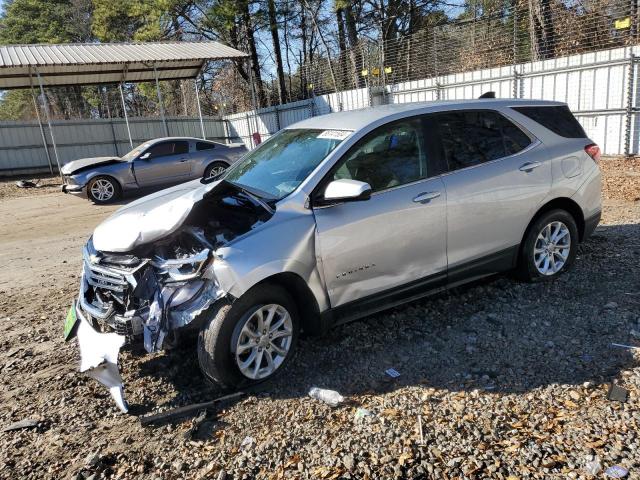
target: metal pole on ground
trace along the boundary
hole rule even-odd
[[[133,149],[133,144],[130,127],[128,117],[125,100],[122,85],[122,81],[119,85],[119,89],[122,103],[123,112],[127,129],[130,145],[131,149]]]
[[[43,104],[46,118],[52,142],[54,153],[60,176],[62,178],[61,166],[54,135],[51,122],[49,108],[47,99],[45,94],[41,77],[38,71],[36,69],[36,74],[38,81],[40,89]]]
[[[202,134],[202,138],[206,140],[206,136],[205,131],[202,114],[200,101],[199,94],[199,90],[198,85],[197,78],[194,78],[194,83],[196,96],[198,113],[199,117],[200,125]]]
[[[32,97],[37,118],[42,140],[44,148],[48,162],[51,174],[53,174],[53,165],[52,161],[47,144],[45,132],[42,123],[38,104],[36,96],[33,85],[31,72],[29,76],[30,80],[30,85]]]
[[[154,74],[158,99],[159,101],[160,111],[165,131],[165,136],[169,138],[169,133],[168,126],[166,121],[164,109],[163,105],[163,101],[160,89],[158,76],[156,66],[154,63]]]

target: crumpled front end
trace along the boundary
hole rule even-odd
[[[221,288],[215,275],[216,267],[225,263],[214,252],[236,238],[268,221],[273,213],[247,194],[227,184],[214,189],[206,188],[200,191],[174,189],[172,198],[164,203],[156,196],[124,208],[97,228],[94,237],[103,250],[95,249],[93,238],[88,241],[83,250],[83,265],[79,296],[74,307],[81,355],[81,369],[107,386],[121,410],[127,411],[120,374],[117,367],[119,350],[125,343],[142,342],[147,352],[154,352],[174,343],[181,329],[199,327],[202,314],[215,302],[229,293]]]
[[[96,251],[90,239],[83,251],[83,267],[79,296],[75,308],[79,323],[77,334],[81,356],[81,370],[107,386],[120,409],[126,413],[127,405],[123,395],[122,381],[117,366],[118,351],[126,343],[142,341],[147,352],[155,352],[162,348],[169,335],[190,324],[215,301],[224,295],[213,278],[208,277],[206,268],[213,259],[211,247],[202,244],[201,232],[194,228],[187,228],[180,234],[192,238],[190,243],[184,239],[175,245],[175,258],[165,258],[157,254],[164,249],[160,246],[153,257],[144,259],[133,255],[109,254]]]

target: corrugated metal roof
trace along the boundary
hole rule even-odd
[[[65,85],[79,85],[95,83],[130,82],[148,81],[154,79],[154,65],[160,79],[192,78],[196,76],[205,62],[210,60],[246,57],[245,53],[222,44],[209,41],[189,42],[118,43],[102,44],[52,44],[0,46],[0,89],[19,88],[29,87],[31,83],[30,77],[38,72],[47,86]]]

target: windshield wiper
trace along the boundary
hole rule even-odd
[[[271,215],[275,214],[273,208],[266,202],[258,196],[236,184],[229,182],[238,188],[244,195],[248,197],[256,203],[263,207]]]

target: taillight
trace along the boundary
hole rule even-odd
[[[600,163],[601,153],[599,146],[596,144],[590,144],[585,147],[585,152],[598,164]]]

